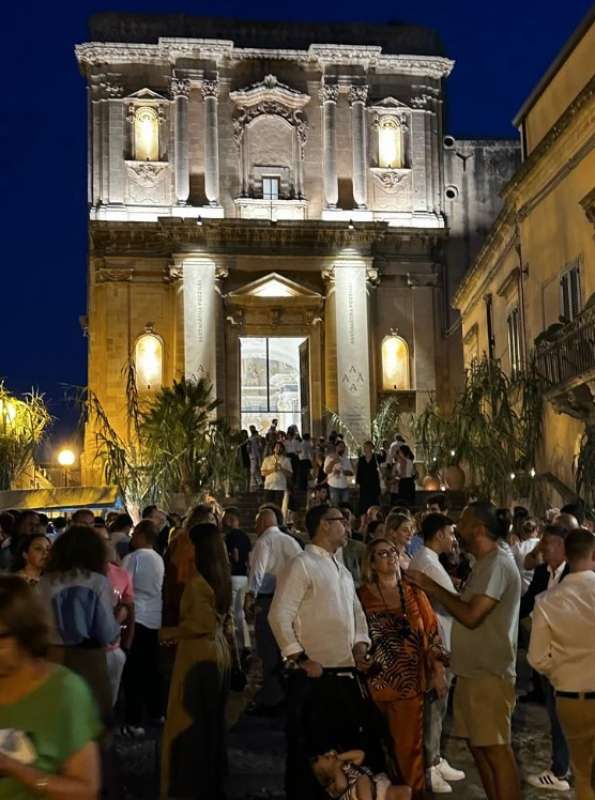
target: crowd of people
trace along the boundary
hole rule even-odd
[[[524,778],[542,790],[568,791],[572,774],[578,800],[595,799],[595,539],[593,521],[580,501],[537,519],[519,505],[513,512],[476,499],[457,514],[447,508],[445,493],[430,497],[422,510],[414,508],[407,484],[393,493],[400,503],[382,506],[380,489],[371,481],[360,485],[359,506],[354,509],[344,486],[317,485],[301,529],[287,524],[278,493],[267,496],[254,521],[255,536],[243,530],[240,509],[206,502],[190,509],[184,519],[149,505],[136,525],[125,512],[96,516],[86,508],[53,522],[37,512],[3,512],[0,521],[0,800],[46,797],[58,800],[118,796],[111,760],[114,733],[141,740],[149,728],[161,731],[161,797],[224,799],[227,767],[226,710],[230,691],[245,691],[248,671],[259,663],[260,685],[246,709],[247,715],[285,716],[287,737],[285,790],[288,800],[323,797],[398,800],[422,797],[425,791],[447,794],[466,774],[446,761],[443,746],[451,706],[453,735],[466,739],[489,800],[518,800],[522,784],[511,740],[511,717],[517,700],[516,679],[519,644],[533,668],[533,691],[522,700],[545,703],[551,727],[551,768]],[[326,476],[346,476],[348,462],[339,436],[321,464]],[[267,458],[280,460],[282,473],[295,471],[278,438],[259,468],[267,474]],[[362,477],[376,455],[368,445],[355,470]],[[391,459],[410,459],[398,439]],[[411,478],[403,466],[399,482]]]
[[[254,425],[242,433],[244,438],[241,447],[242,462],[246,477],[245,485],[251,491],[264,490],[265,501],[276,503],[284,509],[290,522],[292,518],[292,512],[300,510],[300,495],[306,494],[304,506],[314,505],[327,498],[334,504],[349,501],[352,486],[357,487],[359,494],[358,513],[365,514],[368,508],[379,504],[384,493],[390,496],[391,505],[414,506],[416,473],[413,452],[401,434],[396,433],[392,442],[384,440],[377,449],[372,441],[364,442],[361,455],[353,462],[349,457],[343,435],[333,430],[328,437],[322,436],[314,443],[309,433],[300,434],[296,425],[290,425],[286,432],[278,428],[278,419],[273,419],[270,428],[262,435]]]

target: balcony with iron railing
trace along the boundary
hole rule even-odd
[[[595,305],[590,305],[574,320],[553,333],[549,338],[538,343],[536,347],[536,358],[538,371],[546,382],[551,393],[584,383],[595,380]]]

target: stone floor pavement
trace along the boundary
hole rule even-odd
[[[243,711],[254,689],[253,684],[244,695],[232,695],[230,705],[229,765],[230,771],[227,786],[229,800],[283,800],[283,775],[285,746],[282,719],[271,719],[247,716]],[[117,768],[119,775],[119,799],[124,800],[158,800],[159,730],[151,730],[146,740],[132,741],[116,737]],[[519,704],[515,713],[513,724],[514,747],[522,773],[539,772],[548,766],[549,748],[548,724],[545,710],[540,706]],[[452,800],[480,800],[485,797],[478,775],[463,741],[447,737],[445,755],[453,765],[466,771],[468,779],[453,786]],[[537,790],[523,783],[523,799],[528,800],[543,800],[555,793]],[[569,800],[575,800],[573,791],[564,795]]]

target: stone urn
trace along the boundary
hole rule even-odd
[[[441,483],[439,477],[429,474],[423,478],[422,485],[424,491],[437,492],[441,490]]]
[[[447,467],[444,472],[445,482],[448,488],[454,491],[460,491],[464,489],[466,476],[462,468],[458,465],[453,464]]]

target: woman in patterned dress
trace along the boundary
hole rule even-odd
[[[373,665],[367,677],[372,698],[385,717],[393,740],[393,752],[403,783],[412,788],[414,797],[421,797],[425,787],[425,771],[423,741],[423,719],[424,693],[433,690],[440,698],[447,692],[442,647],[436,617],[425,594],[401,580],[397,551],[393,543],[384,537],[369,543],[364,575],[365,583],[359,591],[359,597],[367,617],[372,646]]]

